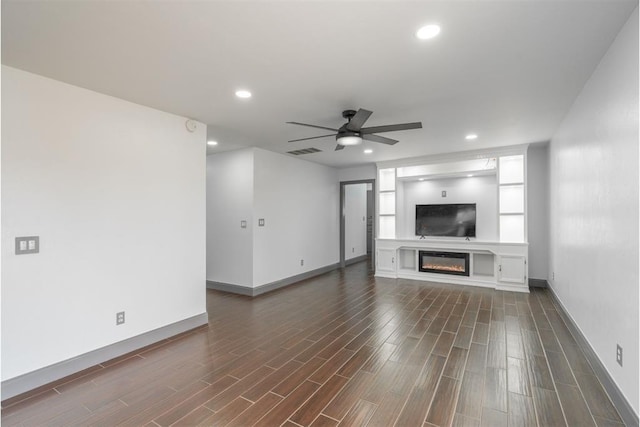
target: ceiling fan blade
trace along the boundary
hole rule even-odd
[[[337,143],[335,150],[333,151],[338,151],[344,149],[345,147],[345,146],[338,144]]]
[[[328,130],[336,132],[339,130],[337,129],[327,127],[314,125],[297,122],[285,122],[288,124],[293,124],[303,126],[316,128]]]
[[[348,130],[355,131],[359,131],[370,116],[373,112],[363,109],[359,109],[355,115],[354,115],[346,126]]]
[[[398,124],[390,125],[369,127],[360,129],[360,134],[368,134],[395,131],[405,130],[418,129],[422,128],[422,122],[414,122],[412,123]]]
[[[311,137],[298,139],[292,140],[287,141],[289,142],[294,142],[306,140],[322,138],[330,136],[334,136],[337,134],[330,134],[328,135],[323,135]]]
[[[363,134],[362,137],[365,140],[381,143],[389,145],[393,145],[400,141],[376,135],[367,134]]]

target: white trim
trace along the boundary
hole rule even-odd
[[[511,146],[497,147],[482,149],[456,152],[415,157],[386,161],[375,163],[378,169],[396,168],[400,167],[413,166],[425,164],[438,163],[451,160],[451,161],[495,157],[506,155],[526,153],[529,144],[520,144]]]

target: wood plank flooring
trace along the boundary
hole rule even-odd
[[[207,291],[209,325],[98,366],[35,391],[3,402],[2,426],[195,426],[416,426],[623,426],[621,420],[545,290],[533,290],[530,295],[424,282],[373,278],[369,263],[362,262],[256,298]]]

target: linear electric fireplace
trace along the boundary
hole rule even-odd
[[[419,271],[433,273],[469,276],[469,253],[445,252],[423,251],[419,251]]]

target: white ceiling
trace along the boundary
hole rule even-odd
[[[209,124],[208,134],[221,143],[209,153],[251,145],[278,152],[314,147],[324,151],[299,157],[337,167],[422,155],[549,140],[582,87],[638,2],[634,1],[381,1],[134,1],[3,1],[2,6],[2,63]],[[335,141],[332,137],[288,144],[287,140],[325,134],[323,130],[286,125],[285,121],[297,121],[338,128],[343,122],[341,110],[364,108],[374,111],[366,126],[422,121],[424,129],[381,134],[401,141],[394,146],[371,143],[334,152]],[[434,40],[420,41],[414,37],[415,30],[427,23],[440,23],[443,32]],[[239,87],[253,91],[253,99],[239,100],[233,94]],[[471,131],[480,135],[476,141],[465,141],[464,136]],[[365,147],[373,148],[374,154],[362,154]]]

